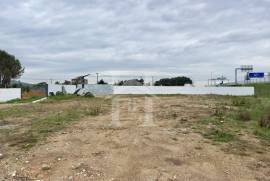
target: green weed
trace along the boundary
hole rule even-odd
[[[210,139],[214,140],[212,141],[223,142],[229,142],[234,140],[235,138],[235,136],[227,130],[228,131],[217,129],[213,129],[203,134],[204,137]]]

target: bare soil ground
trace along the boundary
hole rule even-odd
[[[27,151],[23,151],[15,147],[10,148],[0,147],[0,152],[8,152],[4,158],[0,160],[0,180],[58,180],[147,180],[151,181],[162,180],[197,180],[201,181],[218,180],[270,180],[270,161],[269,148],[265,147],[263,152],[259,153],[255,150],[248,150],[246,155],[232,153],[227,144],[217,144],[197,133],[196,124],[198,120],[213,114],[215,106],[218,100],[203,96],[184,96],[152,97],[153,109],[145,111],[145,97],[137,96],[118,96],[119,101],[120,124],[112,124],[112,111],[105,112],[97,116],[86,116],[60,131],[50,134],[46,140],[42,141]],[[256,138],[247,137],[251,145],[262,146]],[[52,105],[55,108],[65,106],[71,106],[72,101],[67,104],[60,103]],[[146,112],[148,116],[153,114],[153,123],[145,122]]]

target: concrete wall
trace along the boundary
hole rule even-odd
[[[97,96],[109,95],[116,94],[175,94],[198,95],[205,95],[209,94],[222,95],[245,96],[254,95],[255,93],[254,87],[194,87],[172,86],[118,86],[106,85],[102,85],[88,84],[90,85],[85,85],[85,89],[90,92]],[[76,87],[75,85],[61,85],[49,84],[48,87],[48,92],[52,92],[56,93],[58,91],[62,91],[62,86],[64,86],[67,93],[73,94],[77,88]],[[80,85],[77,87],[79,88],[82,86]]]
[[[189,87],[171,86],[167,87],[163,86],[114,86],[114,94],[177,94],[198,95],[204,95],[208,94],[223,95],[244,96],[254,95],[255,93],[254,87]]]
[[[52,84],[48,84],[48,93],[53,92],[55,95],[58,91],[62,92],[64,86],[65,91],[69,94],[73,94],[76,90],[76,86],[74,85],[62,85]]]
[[[0,92],[0,102],[4,102],[15,99],[21,99],[21,89],[19,88],[4,88],[2,89],[1,87]]]
[[[96,84],[87,84],[89,85],[85,85],[85,89],[90,92],[96,96],[112,95],[113,93],[113,86],[111,85],[101,84],[103,85],[99,84],[98,85]],[[77,86],[80,87],[82,86]]]

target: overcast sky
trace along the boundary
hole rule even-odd
[[[133,74],[138,75],[145,74],[149,75],[168,74],[186,75],[190,76],[196,81],[208,80],[212,71],[215,75],[224,75],[233,80],[234,74],[234,68],[244,64],[252,64],[257,71],[270,72],[270,0],[75,0],[0,0],[0,49],[5,50],[19,58],[25,68],[24,80],[35,79],[66,79],[86,73],[102,72],[104,74]]]

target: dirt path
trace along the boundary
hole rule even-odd
[[[141,97],[132,98],[124,97],[120,97],[120,120],[121,126],[116,127],[111,124],[112,119],[111,114],[100,115],[94,118],[86,118],[63,131],[52,135],[48,138],[46,142],[35,147],[25,154],[6,160],[6,175],[10,175],[13,171],[17,170],[16,175],[25,176],[28,178],[44,180],[136,180],[198,180],[202,181],[217,180],[269,180],[270,175],[266,175],[268,168],[264,168],[264,171],[253,169],[249,166],[257,163],[256,158],[250,157],[246,157],[224,153],[219,146],[213,144],[198,134],[194,133],[191,128],[175,126],[182,121],[194,121],[202,116],[210,114],[214,103],[210,101],[201,100],[197,97],[161,97],[154,100],[153,119],[155,125],[149,126],[144,126],[145,106],[145,98]]]

